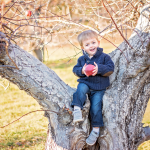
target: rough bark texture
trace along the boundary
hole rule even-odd
[[[104,126],[101,130],[100,137],[95,145],[90,147],[85,144],[85,140],[89,133],[90,129],[90,124],[88,118],[88,113],[90,105],[88,98],[83,110],[84,123],[72,124],[72,115],[68,109],[72,111],[70,104],[72,100],[72,95],[75,90],[67,85],[50,69],[43,64],[41,62],[25,51],[21,49],[16,45],[10,43],[8,48],[9,54],[12,59],[16,64],[18,66],[19,70],[9,67],[5,67],[4,65],[14,66],[13,62],[11,61],[6,53],[5,40],[7,44],[7,39],[3,33],[0,34],[0,64],[2,65],[0,68],[0,75],[17,85],[21,90],[25,90],[30,95],[36,99],[43,109],[52,111],[45,111],[45,115],[49,120],[49,128],[46,146],[46,150],[83,150],[135,150],[143,142],[150,139],[150,130],[148,127],[144,128],[142,126],[142,120],[150,94],[150,45],[149,22],[149,6],[146,6],[141,13],[136,30],[137,34],[133,33],[129,41],[133,48],[132,50],[124,41],[119,47],[123,52],[123,53],[118,49],[109,54],[110,55],[115,64],[115,72],[110,76],[111,83],[110,87],[106,91],[103,100],[103,106]]]

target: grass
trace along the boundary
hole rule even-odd
[[[138,147],[138,150],[150,150],[150,141],[147,141],[143,143]]]
[[[28,149],[32,150],[39,149],[43,149],[46,140],[47,132],[47,126],[48,122],[46,118],[44,117],[43,116],[43,112],[36,112],[24,117],[18,121],[4,128],[0,128],[0,150],[15,149]],[[10,84],[9,88],[5,91],[1,86],[0,89],[0,93],[1,97],[0,106],[1,107],[0,112],[0,127],[1,127],[7,124],[21,116],[31,111],[35,110],[40,109],[40,107],[34,99],[26,94],[24,91],[20,91],[17,86],[13,85],[15,84]],[[35,148],[35,147],[39,147],[40,148]],[[9,82],[7,81],[5,80],[5,82]],[[8,83],[4,83],[2,84],[6,84]]]
[[[0,128],[0,150],[7,150],[11,149],[18,150],[44,150],[47,134],[48,123],[47,118],[43,117],[44,112],[35,112],[37,113],[32,113],[24,117],[18,121],[4,128]],[[36,100],[29,96],[23,91],[19,90],[17,86],[11,83],[9,87],[6,91],[1,85],[0,88],[0,123],[0,127],[1,127],[7,124],[25,114],[31,111],[37,110],[41,108],[40,107]],[[78,54],[78,50],[75,50],[71,47],[66,46],[62,51],[60,48],[57,52],[57,48],[53,48],[53,55],[52,59],[46,62],[45,63],[45,64],[56,72],[60,77],[63,80],[72,87],[76,87],[77,85],[77,81],[76,83],[77,78],[72,72],[72,68],[76,62],[76,61],[80,54],[75,57],[71,57],[74,56],[77,52]],[[143,121],[143,122],[150,126],[150,103],[149,101],[148,105]],[[141,144],[141,145],[138,150],[149,150],[150,148],[150,141],[145,142]],[[104,50],[104,52],[108,53],[109,52],[115,48],[112,48],[107,44]],[[2,80],[4,81],[0,81],[3,85],[7,86],[8,82],[7,80]],[[51,48],[49,54],[51,53],[52,55],[52,51]],[[59,59],[63,57],[63,59]],[[65,49],[65,54],[64,52]],[[71,60],[69,59],[72,58]]]

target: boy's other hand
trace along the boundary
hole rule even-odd
[[[95,76],[98,72],[98,66],[94,61],[95,68],[94,68],[92,76]]]
[[[86,63],[85,64],[82,69],[82,74],[84,74],[88,77],[89,77],[85,72],[85,67],[87,66]]]

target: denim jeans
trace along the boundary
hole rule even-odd
[[[88,86],[84,83],[79,83],[76,91],[73,95],[73,100],[71,106],[79,106],[82,110],[83,108],[83,106],[87,98],[86,94],[88,94],[88,95],[90,102],[91,106],[90,107],[90,113],[91,123],[92,127],[101,127],[105,125],[103,125],[102,108],[102,100],[105,90],[96,91],[94,90],[90,90]]]

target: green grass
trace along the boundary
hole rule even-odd
[[[4,128],[0,128],[0,148],[1,150],[12,149],[28,149],[35,150],[35,147],[41,147],[38,149],[44,149],[44,145],[46,140],[47,132],[47,126],[48,122],[46,118],[44,117],[43,116],[43,112],[37,112],[28,115],[24,117],[18,121]],[[40,109],[40,107],[34,99],[26,94],[24,91],[20,91],[17,86],[13,85],[15,84],[10,84],[9,88],[6,90],[3,89],[3,87],[0,87],[0,93],[1,97],[0,104],[1,109],[0,110],[0,127],[4,126],[12,121],[29,112],[35,110]]]
[[[44,112],[35,112],[37,113],[32,113],[24,117],[18,121],[4,128],[0,128],[0,150],[7,150],[11,149],[18,150],[44,150],[47,135],[48,123],[47,119],[43,116]],[[0,88],[0,127],[1,127],[7,124],[25,114],[31,111],[37,110],[41,108],[40,107],[36,100],[29,96],[23,91],[19,90],[17,86],[11,83],[9,87],[6,91],[1,85]],[[55,50],[53,54],[53,59],[50,60],[44,63],[52,69],[57,73],[59,77],[72,87],[76,87],[77,85],[77,78],[72,72],[72,68],[75,64],[77,59],[81,54],[75,57],[71,57],[77,53],[74,49],[68,47],[63,49],[67,50],[66,51],[66,55],[64,56],[64,51],[59,50],[60,53],[55,54]],[[150,126],[150,103],[149,101],[148,105],[143,121],[143,122]],[[150,146],[150,142],[148,141],[149,142],[142,143],[140,147],[139,146],[139,150],[148,150]],[[108,53],[113,49],[107,44],[105,48],[104,47],[104,52]],[[7,86],[8,82],[7,80],[3,80],[5,81],[0,81],[3,85]],[[63,55],[64,57],[63,59],[59,60]],[[67,56],[69,56],[68,58],[64,58]],[[72,58],[71,60],[69,59]]]

